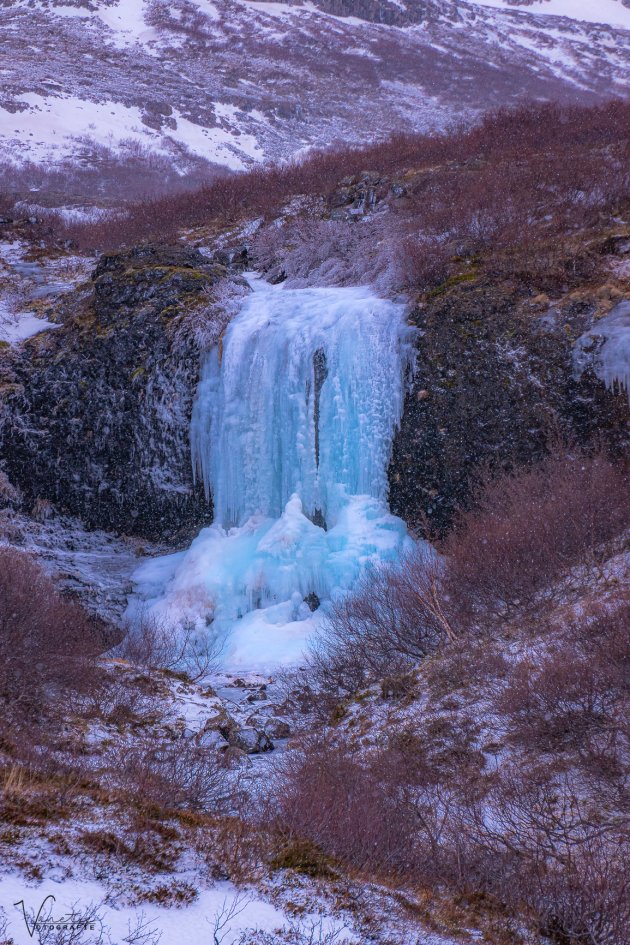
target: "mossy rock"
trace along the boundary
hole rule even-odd
[[[465,283],[475,282],[479,276],[474,270],[454,275],[438,286],[426,293],[426,299],[434,299],[447,293],[453,288]]]
[[[333,860],[325,855],[314,843],[306,839],[295,839],[286,842],[271,860],[269,864],[272,870],[291,870],[315,878],[334,878],[337,874]]]

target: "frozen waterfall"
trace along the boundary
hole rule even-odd
[[[625,390],[630,402],[630,302],[624,300],[616,305],[609,313],[594,324],[592,328],[577,340],[574,352],[574,362],[575,373],[578,378],[587,367],[592,367],[597,377],[603,381],[610,390]]]
[[[364,567],[398,556],[410,542],[404,523],[389,513],[387,505],[387,471],[394,433],[402,414],[406,377],[412,362],[411,330],[406,325],[403,306],[377,298],[366,288],[287,289],[252,278],[252,292],[225,333],[221,344],[205,356],[192,417],[191,443],[194,468],[214,502],[214,525],[203,529],[187,551],[146,562],[136,573],[137,589],[134,607],[142,600],[149,611],[170,622],[192,619],[202,632],[218,633],[226,640],[226,665],[247,669],[265,668],[298,659],[305,641],[325,614],[327,602],[351,588]]]

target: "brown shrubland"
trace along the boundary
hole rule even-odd
[[[630,914],[630,889],[626,866],[630,848],[629,758],[630,754],[630,598],[609,559],[622,549],[630,522],[626,468],[605,456],[557,448],[543,463],[479,485],[474,508],[462,514],[441,559],[418,557],[379,572],[333,610],[307,675],[313,703],[323,721],[319,733],[303,739],[284,759],[263,818],[283,851],[310,849],[307,861],[357,871],[367,877],[422,886],[470,902],[483,900],[507,932],[516,915],[559,945],[624,945]],[[359,720],[346,712],[361,688],[395,673],[412,679],[403,711],[363,745],[356,736]],[[486,718],[495,736],[486,745],[479,740]],[[434,577],[433,594],[427,596],[427,560]],[[383,682],[380,698],[391,699],[393,690]],[[425,700],[410,717],[407,709],[418,699]]]
[[[50,579],[27,554],[3,547],[0,551],[0,697],[3,707],[3,724],[30,725],[39,721],[50,711],[56,713],[74,697],[93,692],[99,677],[97,657],[105,647],[102,626],[76,603],[61,596]]]
[[[630,668],[628,664],[628,599],[622,595],[597,613],[578,617],[558,634],[541,664],[532,663],[526,654],[502,666],[498,678],[489,671],[483,685],[487,693],[495,692],[493,714],[504,734],[503,760],[490,763],[475,744],[475,718],[429,715],[414,727],[393,721],[369,751],[361,750],[350,734],[332,727],[296,746],[279,770],[273,809],[267,820],[285,850],[306,841],[314,845],[313,863],[320,858],[371,877],[414,884],[469,897],[484,895],[499,915],[518,914],[556,941],[571,945],[622,945],[630,914],[629,888],[625,865],[630,848],[630,806],[627,799]]]
[[[455,636],[454,619],[444,592],[443,565],[432,552],[418,551],[408,554],[396,565],[383,565],[372,569],[361,578],[352,593],[333,604],[321,633],[312,648],[309,659],[311,676],[318,689],[332,693],[353,693],[375,679],[403,674],[431,653],[443,642]]]
[[[407,251],[422,276],[428,263],[424,239],[447,241],[454,253],[473,253],[492,249],[507,253],[503,268],[512,271],[516,260],[509,253],[517,248],[521,274],[527,278],[530,266],[538,267],[540,279],[562,276],[571,283],[593,257],[575,253],[569,245],[573,232],[613,215],[627,205],[630,192],[628,121],[630,106],[618,100],[592,108],[538,104],[492,113],[475,127],[439,135],[398,135],[364,148],[338,147],[275,167],[257,167],[243,174],[221,176],[197,191],[130,203],[124,215],[88,224],[63,224],[57,232],[84,247],[107,248],[174,236],[177,229],[234,222],[247,217],[276,215],[284,202],[295,195],[328,196],[343,178],[369,170],[382,180],[411,170],[415,173],[395,214],[394,231],[413,229]],[[431,277],[445,265],[433,243]]]
[[[154,740],[138,741],[132,746],[126,745],[114,752],[110,759],[113,773],[124,789],[132,794],[136,807],[170,811],[177,809],[204,811],[214,814],[225,813],[233,794],[228,787],[229,781],[226,775],[226,767],[218,753],[189,738],[180,738],[173,740]]]
[[[472,509],[463,513],[442,548],[448,562],[449,592],[457,600],[459,612],[468,611],[470,620],[500,618],[514,610],[532,609],[567,591],[560,579],[576,568],[585,577],[606,555],[606,543],[630,527],[630,476],[626,465],[609,459],[602,451],[591,454],[559,447],[539,464],[514,470],[511,474],[482,482],[477,492]]]
[[[532,467],[519,468],[496,479],[484,478],[476,492],[473,508],[461,513],[452,532],[440,546],[440,555],[418,550],[394,564],[373,569],[360,580],[351,593],[333,604],[309,657],[310,681],[323,697],[338,699],[384,677],[400,677],[440,647],[471,631],[488,633],[513,614],[532,620],[552,603],[585,591],[594,575],[600,573],[609,550],[608,542],[630,529],[630,485],[627,467],[600,451],[590,454],[558,446],[547,458]],[[561,671],[568,677],[578,672],[578,659]]]
[[[201,679],[216,670],[221,647],[209,634],[199,634],[193,624],[185,622],[181,623],[175,628],[157,620],[150,615],[145,614],[124,628],[124,634],[120,642],[110,651],[111,655],[125,660],[137,667],[150,670],[165,670],[182,674],[193,680]]]

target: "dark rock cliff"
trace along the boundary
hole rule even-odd
[[[555,437],[584,443],[599,435],[613,445],[629,441],[630,415],[626,394],[609,392],[589,369],[578,381],[574,376],[572,356],[574,342],[592,323],[599,299],[588,293],[576,293],[555,305],[544,297],[532,299],[506,286],[496,286],[473,277],[448,283],[426,298],[412,313],[411,320],[419,329],[417,371],[406,401],[401,427],[396,437],[390,471],[390,505],[413,526],[427,520],[438,533],[448,528],[458,507],[465,507],[477,476],[484,467],[494,471],[537,459]]]
[[[36,336],[16,351],[4,351],[0,357],[0,395],[3,401],[2,458],[10,480],[19,486],[28,501],[46,499],[94,526],[162,540],[175,540],[191,532],[212,515],[201,491],[193,489],[188,430],[200,356],[192,336],[179,329],[190,312],[208,305],[206,290],[225,274],[225,269],[194,250],[150,246],[100,257],[89,284],[77,290],[59,328]]]
[[[101,257],[89,283],[75,290],[58,329],[42,333],[16,349],[0,349],[0,465],[24,496],[26,510],[43,499],[97,527],[162,541],[184,542],[211,518],[212,508],[193,484],[189,442],[189,422],[198,373],[199,349],[196,333],[185,328],[192,312],[207,318],[214,285],[225,277],[230,263],[219,254],[212,261],[193,249],[149,246]],[[601,435],[614,444],[628,441],[630,410],[625,394],[612,394],[588,369],[576,380],[571,356],[575,342],[615,300],[602,298],[602,289],[575,291],[554,302],[473,273],[461,273],[422,297],[410,315],[418,331],[418,362],[389,469],[391,509],[415,528],[428,521],[438,534],[449,527],[456,509],[466,505],[477,475],[486,467],[495,470],[536,459],[557,436],[584,442]]]

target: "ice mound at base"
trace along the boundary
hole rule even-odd
[[[215,503],[215,524],[202,530],[187,551],[145,562],[135,574],[136,592],[129,613],[142,610],[175,627],[185,619],[225,642],[222,661],[230,669],[263,670],[298,661],[306,642],[324,617],[331,601],[351,588],[364,569],[396,558],[412,545],[403,521],[389,513],[387,502],[387,471],[395,429],[402,413],[406,374],[412,359],[411,333],[405,322],[403,306],[377,298],[366,288],[289,290],[252,279],[253,292],[226,331],[221,348],[209,352],[203,364],[191,426],[193,461]]]
[[[389,513],[381,501],[368,496],[350,496],[333,527],[326,531],[305,517],[299,495],[293,494],[279,520],[253,516],[242,526],[226,530],[217,524],[202,530],[187,551],[144,563],[135,575],[139,591],[149,606],[150,612],[175,625],[184,619],[192,619],[203,632],[217,633],[226,639],[221,661],[231,669],[261,670],[298,661],[304,645],[325,615],[328,601],[352,587],[364,567],[395,557],[411,544],[403,522]],[[324,603],[314,614],[304,599],[313,593]]]

